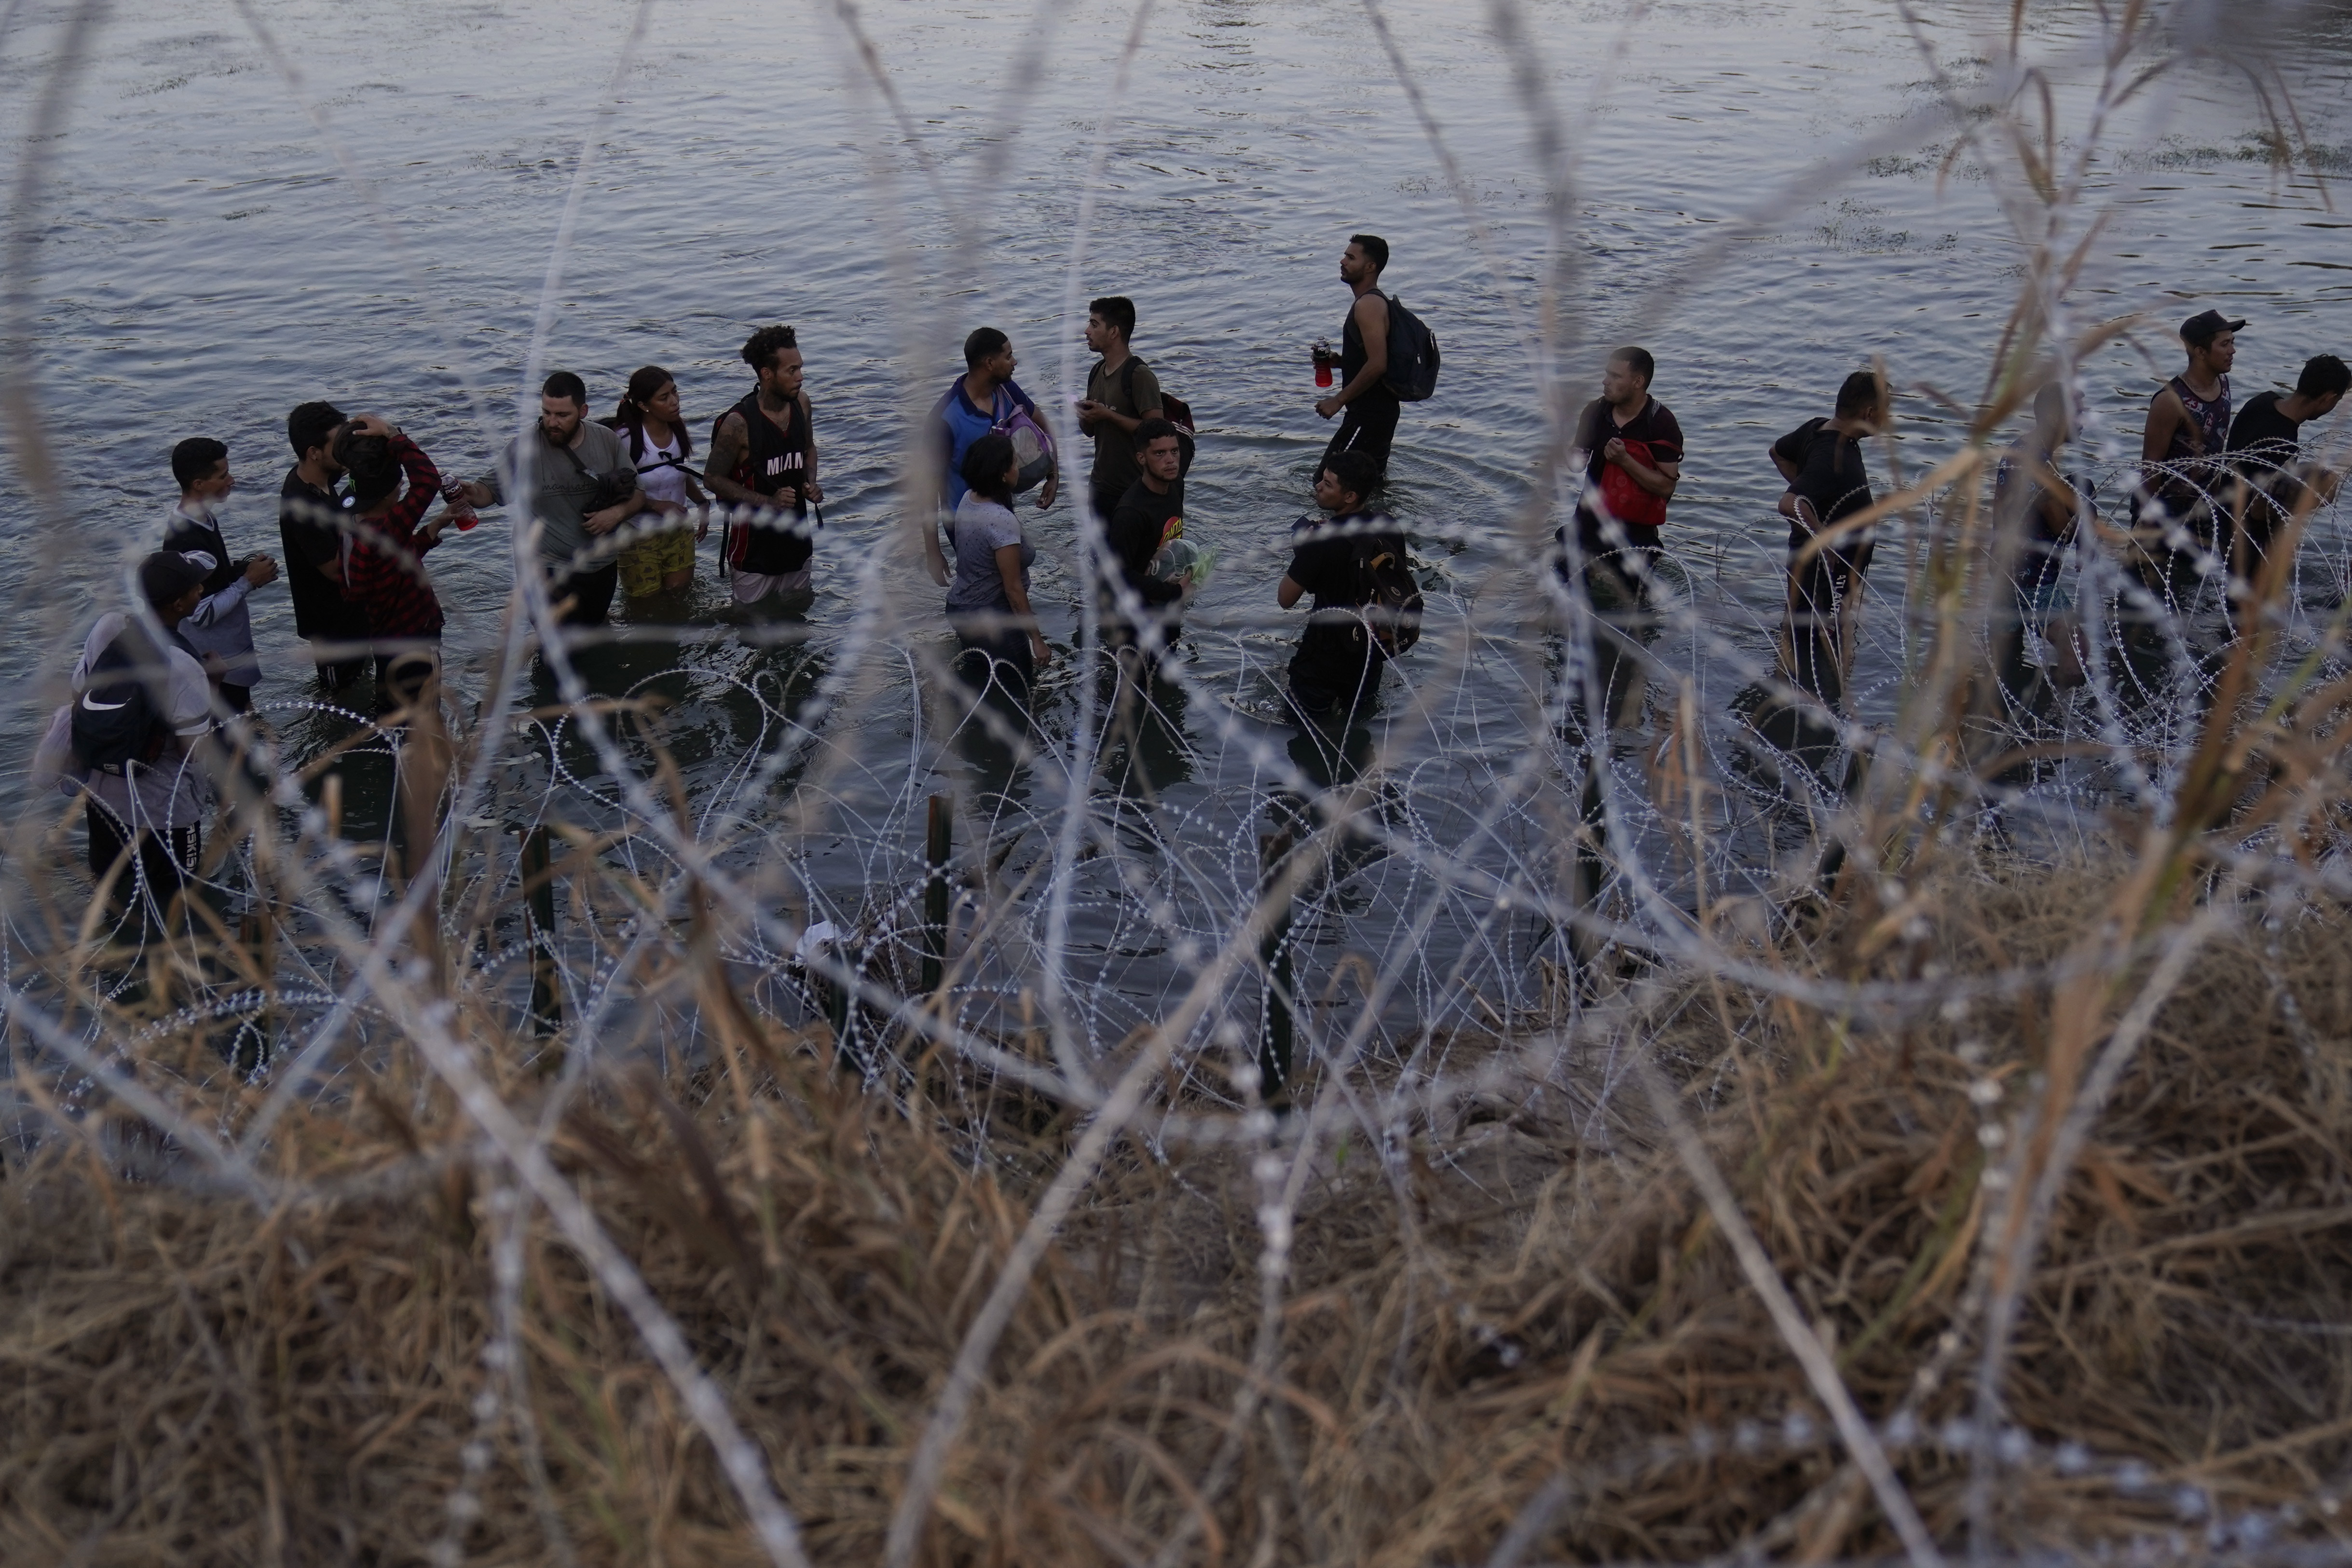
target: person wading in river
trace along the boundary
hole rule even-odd
[[[2246,482],[2245,494],[2234,497],[2238,522],[2230,558],[2233,600],[2243,599],[2265,563],[2274,537],[2301,506],[2325,507],[2335,501],[2340,476],[2326,467],[2302,461],[2300,426],[2332,413],[2352,385],[2352,370],[2337,356],[2323,354],[2306,361],[2293,392],[2263,392],[2250,398],[2232,422],[2229,444],[2232,465]]]
[[[756,374],[757,386],[718,421],[703,477],[717,498],[763,515],[730,521],[726,553],[733,570],[733,598],[742,605],[813,591],[814,535],[808,522],[811,505],[822,501],[811,402],[803,386],[804,361],[792,326],[772,326],[755,330],[741,349],[741,357]]]
[[[609,427],[626,438],[625,444],[650,507],[666,518],[680,517],[689,505],[701,506],[707,500],[686,463],[693,444],[684,423],[675,378],[661,366],[646,366],[634,372]],[[622,591],[632,601],[663,592],[683,592],[692,582],[696,547],[708,531],[707,517],[689,533],[680,520],[625,548],[618,561]]]
[[[1385,382],[1389,359],[1389,308],[1379,284],[1391,253],[1386,241],[1376,235],[1352,235],[1340,261],[1339,275],[1355,297],[1342,329],[1342,350],[1338,362],[1343,384],[1331,395],[1318,402],[1315,412],[1327,420],[1345,411],[1341,425],[1326,448],[1324,463],[1343,453],[1360,454],[1372,464],[1375,486],[1384,478],[1401,410],[1401,401]]]
[[[1889,399],[1875,373],[1859,370],[1842,383],[1832,416],[1810,420],[1774,443],[1768,455],[1788,485],[1777,509],[1790,521],[1786,637],[1790,682],[1833,710],[1842,705],[1850,673],[1862,585],[1875,545],[1872,528],[1838,532],[1840,521],[1865,510],[1874,502],[1862,443],[1885,427]]]
[[[330,694],[341,691],[365,672],[367,627],[362,611],[344,596],[341,576],[342,531],[341,522],[348,499],[337,489],[345,473],[331,453],[334,436],[347,421],[331,403],[318,400],[297,406],[289,415],[288,434],[297,460],[282,481],[279,517],[287,579],[294,607],[297,634],[310,643],[320,683]]]
[[[1637,687],[1637,673],[1626,658],[1622,638],[1646,643],[1655,635],[1648,587],[1667,505],[1678,486],[1684,450],[1684,437],[1673,413],[1649,392],[1655,363],[1648,350],[1630,345],[1612,353],[1604,369],[1601,394],[1582,410],[1570,464],[1584,466],[1586,482],[1574,516],[1582,580],[1604,628],[1595,630],[1595,663],[1612,724]],[[1563,547],[1558,569],[1566,575],[1569,557]]]
[[[498,467],[477,481],[451,487],[450,499],[479,507],[501,502],[509,484],[529,483],[540,534],[539,553],[561,625],[594,628],[606,624],[618,578],[617,559],[603,559],[591,547],[648,509],[632,464],[614,432],[586,418],[587,392],[580,376],[558,370],[543,382],[540,417],[533,428],[509,442]]]
[[[206,555],[212,561],[203,597],[181,630],[187,642],[205,660],[223,705],[235,713],[249,710],[251,688],[260,676],[247,599],[252,591],[278,580],[278,563],[265,554],[232,560],[216,516],[235,486],[225,444],[206,437],[192,437],[175,444],[170,462],[181,496],[166,524],[163,548],[175,553]]]
[[[1132,301],[1123,297],[1108,297],[1092,300],[1084,338],[1089,350],[1101,356],[1089,372],[1086,395],[1076,406],[1080,430],[1095,440],[1096,451],[1090,479],[1090,496],[1097,518],[1107,522],[1140,474],[1139,427],[1146,421],[1163,417],[1161,392],[1154,372],[1129,347],[1137,315]]]
[[[2144,428],[2141,486],[2134,495],[2136,531],[2141,534],[2132,564],[2152,592],[2169,591],[2177,603],[2194,589],[2200,554],[2217,546],[2211,497],[2221,476],[2231,423],[2231,369],[2234,361],[2236,332],[2247,324],[2209,308],[2182,322],[2179,332],[2188,364],[2152,397]],[[2175,525],[2187,525],[2189,538],[2175,533]]]

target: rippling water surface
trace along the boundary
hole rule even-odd
[[[1192,0],[1152,7],[1123,93],[1112,92],[1133,13],[1113,6],[877,5],[864,16],[896,101],[885,99],[828,8],[667,4],[608,3],[260,6],[268,47],[235,8],[118,5],[62,79],[68,7],[28,0],[0,43],[0,124],[40,169],[18,230],[39,447],[58,476],[57,505],[37,505],[22,462],[0,509],[16,610],[0,639],[10,698],[7,800],[82,632],[171,506],[170,444],[200,432],[226,440],[243,488],[225,521],[233,548],[271,549],[287,410],[315,396],[397,418],[449,470],[478,473],[517,420],[526,365],[576,369],[604,413],[637,364],[669,366],[698,432],[750,384],[735,349],[761,322],[800,329],[830,494],[809,638],[780,646],[718,619],[726,595],[706,545],[693,615],[593,668],[607,690],[656,672],[697,810],[739,811],[806,868],[805,906],[844,913],[897,876],[922,795],[968,775],[924,718],[910,649],[935,638],[936,591],[899,550],[893,486],[911,418],[947,385],[972,326],[1006,329],[1041,401],[1083,383],[1083,299],[1126,292],[1142,314],[1136,345],[1205,423],[1187,529],[1223,556],[1186,640],[1197,685],[1102,790],[1148,799],[1094,880],[1074,870],[1075,941],[1104,956],[1139,1009],[1192,958],[1150,908],[1239,898],[1268,789],[1312,751],[1215,699],[1262,696],[1292,637],[1271,597],[1322,441],[1305,347],[1339,326],[1339,248],[1359,228],[1391,239],[1390,287],[1433,324],[1446,350],[1439,397],[1405,413],[1392,495],[1439,612],[1431,645],[1390,684],[1384,797],[1411,836],[1499,870],[1542,854],[1539,811],[1481,837],[1494,779],[1553,736],[1538,716],[1559,656],[1517,618],[1530,580],[1526,511],[1551,374],[1593,379],[1608,345],[1642,340],[1690,444],[1668,536],[1700,615],[1658,649],[1714,713],[1765,664],[1780,605],[1778,483],[1764,449],[1875,355],[1903,389],[1900,462],[1914,474],[1949,450],[2015,301],[2024,253],[1981,160],[1936,110],[1934,73],[1893,6],[1790,3],[1524,5],[1530,47],[1499,48],[1483,7],[1393,0],[1384,7],[1410,72],[1465,178],[1454,187],[1358,5],[1312,0]],[[2352,22],[2312,13],[2284,77],[2311,146],[2302,169],[2274,167],[2257,96],[2227,65],[2192,62],[2121,111],[2087,200],[2109,214],[2071,298],[2079,321],[2146,311],[2147,326],[2096,352],[2091,437],[2111,460],[2136,451],[2140,407],[2176,359],[2169,326],[2207,302],[2245,316],[2238,396],[2288,381],[2308,353],[2352,349],[2352,223],[2314,175],[2352,168]],[[1408,856],[1360,868],[1324,906],[1326,946],[1460,956],[1539,936],[1492,920],[1491,889]],[[510,582],[509,529],[497,516],[433,555],[457,684],[478,692]],[[798,840],[776,837],[789,795],[747,766],[782,740],[777,716],[850,661],[872,674],[826,722]],[[267,705],[299,747],[325,738],[282,587],[257,596]],[[1075,517],[1066,502],[1038,520],[1037,597],[1057,645],[1076,634]],[[2053,61],[2065,124],[2083,123],[2089,11],[2040,6],[2031,47]],[[1973,80],[2007,5],[1936,6],[1920,32],[1944,71]],[[1865,713],[1889,709],[1903,643],[1901,570],[1885,565],[1861,676]],[[525,785],[574,821],[618,810],[592,756],[574,745]],[[1537,347],[1559,237],[1572,284],[1558,303],[1580,348],[1556,366]],[[1066,660],[1044,703],[1046,732],[1066,747],[1081,695]],[[888,616],[859,643],[857,572],[878,551]],[[1015,802],[1055,807],[1066,776],[1041,765],[1013,779]],[[1554,131],[1574,150],[1565,179],[1547,173],[1538,147]]]

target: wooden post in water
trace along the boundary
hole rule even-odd
[[[936,995],[943,982],[950,902],[950,889],[947,872],[952,848],[952,818],[948,798],[936,794],[929,797],[928,810],[921,986],[926,998]]]
[[[555,905],[548,830],[542,823],[526,831],[520,853],[520,871],[525,889],[526,935],[530,952],[532,985],[531,1017],[533,1034],[541,1037],[551,1035],[561,1028],[562,1002],[557,980],[555,944]]]
[[[1259,1056],[1262,1103],[1272,1108],[1287,1107],[1292,1064],[1292,1016],[1290,1003],[1293,967],[1290,940],[1292,915],[1290,897],[1285,893],[1261,942],[1261,959],[1266,974],[1265,1002]],[[1276,897],[1292,846],[1288,832],[1260,836],[1260,897]]]

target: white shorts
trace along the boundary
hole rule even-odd
[[[813,568],[804,568],[793,572],[771,575],[754,573],[737,569],[732,575],[732,594],[736,602],[745,604],[755,603],[774,594],[807,591],[813,588]]]

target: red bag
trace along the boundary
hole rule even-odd
[[[1665,519],[1667,501],[1642,487],[1626,470],[1614,463],[1604,463],[1601,484],[1601,500],[1609,516],[1630,527],[1660,527]],[[1623,444],[1628,456],[1648,466],[1655,466],[1648,443],[1624,438]]]

